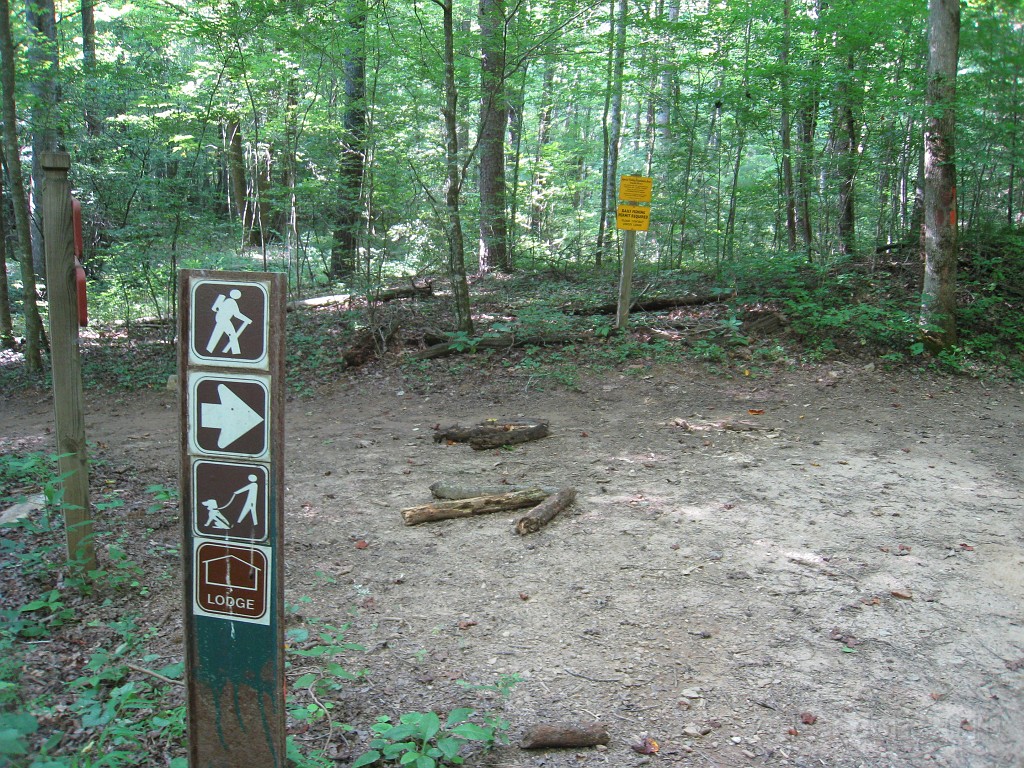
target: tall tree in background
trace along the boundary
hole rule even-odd
[[[58,149],[60,86],[58,79],[59,55],[54,0],[25,0],[26,21],[30,36],[27,51],[30,76],[29,87],[33,98],[30,119],[32,139],[31,195],[30,200],[33,262],[37,274],[45,274],[45,264],[40,205],[44,174],[41,163],[42,153]]]
[[[619,153],[622,128],[623,82],[625,58],[628,0],[610,0],[609,11],[609,77],[607,85],[603,125],[604,151],[601,215],[598,234],[595,264],[600,268],[604,256],[610,252],[615,232],[614,221],[617,203]]]
[[[10,349],[16,347],[13,331],[13,324],[10,301],[7,259],[7,221],[5,212],[0,209],[0,348]],[[0,169],[0,201],[3,201],[3,173]],[[0,151],[0,166],[5,166],[4,153]]]
[[[32,374],[42,371],[42,349],[44,342],[43,327],[36,300],[36,283],[31,242],[29,210],[20,158],[20,147],[17,134],[17,118],[15,96],[15,52],[11,28],[9,0],[0,0],[0,77],[2,84],[3,139],[20,252],[19,259],[21,270],[26,338],[24,351],[26,370]]]
[[[959,56],[960,0],[929,0],[928,35],[928,76],[926,97],[927,111],[924,153],[924,216],[923,239],[925,265],[920,320],[925,337],[933,349],[942,349],[956,343],[956,303],[955,296],[957,253],[957,212],[955,146],[956,110],[955,106],[957,70]]]
[[[473,334],[473,326],[465,261],[465,247],[461,216],[461,196],[463,173],[460,162],[458,111],[458,93],[455,74],[455,55],[453,1],[431,0],[442,9],[443,31],[443,83],[444,105],[442,109],[444,130],[446,178],[445,185],[445,207],[448,256],[448,270],[454,296],[457,331]]]
[[[339,174],[337,221],[331,251],[331,272],[333,277],[347,280],[354,275],[359,247],[359,237],[363,220],[361,204],[366,155],[366,132],[367,114],[366,91],[366,29],[367,9],[365,0],[351,0],[348,10],[348,37],[344,53],[344,83],[345,101],[343,111],[343,130]]]
[[[480,197],[480,233],[478,269],[482,274],[492,270],[508,271],[510,267],[508,255],[508,230],[506,213],[505,128],[508,121],[509,109],[506,88],[506,22],[504,0],[479,0],[479,17],[481,48],[481,97],[479,139],[480,165],[479,193]]]

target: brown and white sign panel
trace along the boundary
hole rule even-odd
[[[194,610],[196,614],[227,618],[234,620],[266,625],[270,621],[269,602],[271,579],[272,553],[268,547],[227,544],[196,540],[194,556],[195,571],[194,576],[195,596]]]
[[[250,367],[266,369],[268,362],[268,331],[269,287],[263,282],[195,279],[191,285],[189,363],[222,367]]]
[[[192,484],[193,532],[198,536],[246,542],[262,542],[268,538],[269,471],[266,465],[249,463],[203,460],[195,460],[192,464]]]
[[[188,429],[191,453],[215,456],[227,456],[255,459],[265,459],[269,450],[270,383],[267,377],[243,374],[190,372],[188,377],[189,397],[189,422]]]

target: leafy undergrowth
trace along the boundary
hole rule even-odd
[[[0,765],[12,768],[126,768],[147,765],[187,768],[185,698],[178,586],[165,582],[177,580],[179,532],[176,492],[164,484],[141,485],[132,466],[112,467],[99,449],[93,455],[93,485],[103,490],[95,501],[95,545],[98,567],[90,570],[66,557],[62,499],[55,474],[56,458],[37,451],[0,453],[0,513],[20,504],[31,507],[25,516],[0,524]],[[292,768],[326,768],[340,761],[361,765],[414,764],[428,768],[461,764],[467,751],[487,750],[504,741],[509,723],[496,714],[461,706],[447,713],[413,712],[401,715],[395,725],[382,715],[369,727],[376,736],[362,755],[343,736],[353,729],[335,703],[344,688],[356,681],[365,684],[362,673],[347,670],[363,649],[343,639],[347,626],[336,627],[301,614],[301,604],[289,607],[286,635],[288,759]],[[507,675],[492,685],[463,687],[508,695],[519,676]]]
[[[802,256],[751,256],[713,274],[680,270],[637,272],[633,295],[640,303],[657,298],[706,296],[709,301],[658,312],[633,311],[628,334],[613,332],[614,315],[596,308],[615,303],[618,279],[613,271],[492,275],[477,279],[472,286],[475,335],[453,333],[449,297],[443,280],[435,279],[436,296],[381,303],[305,308],[287,315],[286,376],[291,394],[302,396],[359,368],[370,370],[398,363],[414,380],[456,374],[468,365],[523,378],[528,386],[572,385],[579,366],[617,366],[627,363],[668,363],[685,357],[751,374],[764,365],[795,365],[850,358],[890,366],[925,365],[978,375],[1024,376],[1024,326],[1018,321],[1024,308],[1024,238],[1014,233],[995,233],[965,242],[959,280],[960,342],[935,358],[925,355],[918,322],[920,265],[914,252],[896,250],[865,260],[811,264]],[[83,377],[86,388],[130,390],[165,386],[176,365],[171,327],[160,323],[137,323],[128,330],[110,325],[82,331]],[[25,375],[17,352],[0,351],[0,385],[12,390],[44,384]],[[500,336],[535,337],[544,334],[565,336],[562,343],[488,351],[480,340]],[[473,354],[471,361],[417,360],[415,352],[441,339],[452,342],[454,353]]]

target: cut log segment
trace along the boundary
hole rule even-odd
[[[525,733],[520,744],[521,749],[566,748],[587,747],[601,745],[607,745],[609,741],[608,725],[604,723],[594,723],[585,725],[567,724],[547,724],[530,726]]]
[[[536,506],[549,495],[541,488],[532,488],[500,495],[484,496],[458,500],[440,501],[429,504],[403,509],[401,513],[405,524],[409,526],[427,522],[458,518],[503,511],[509,511]]]
[[[421,285],[415,284],[383,288],[368,297],[371,301],[384,302],[405,298],[425,298],[433,296],[433,285],[429,281]],[[358,295],[348,294],[338,294],[291,301],[287,303],[286,308],[289,312],[302,308],[314,308],[354,302],[362,298]]]
[[[455,483],[440,481],[431,485],[429,489],[434,498],[446,500],[459,500],[483,496],[495,496],[517,491],[528,490],[528,486],[505,485],[499,486],[480,486],[474,487],[462,486]],[[550,494],[556,491],[544,488],[546,492]]]
[[[434,441],[468,442],[474,450],[482,450],[521,443],[539,439],[549,435],[549,425],[547,421],[533,420],[511,420],[501,421],[493,420],[470,427],[463,427],[457,424],[437,431],[434,435]]]
[[[538,531],[574,502],[577,492],[575,488],[569,487],[560,490],[543,501],[516,522],[515,529],[518,534],[523,535]]]

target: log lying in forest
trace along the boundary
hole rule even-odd
[[[547,421],[539,420],[508,420],[502,421],[492,420],[470,427],[463,427],[457,424],[437,431],[434,435],[434,441],[468,442],[474,450],[483,450],[522,443],[543,438],[549,434],[549,425]]]
[[[505,485],[501,486],[481,486],[473,487],[461,486],[454,483],[440,481],[430,485],[430,490],[434,498],[448,500],[459,500],[483,496],[495,496],[517,491],[528,490],[528,486]],[[542,488],[548,495],[556,493],[556,489]]]
[[[548,494],[540,488],[531,488],[524,490],[498,495],[477,497],[459,500],[441,501],[404,509],[401,513],[405,524],[409,526],[427,522],[459,518],[504,511],[510,511],[535,506],[546,499]]]
[[[735,296],[735,292],[717,292],[703,295],[690,295],[678,297],[663,297],[639,298],[631,304],[630,312],[649,312],[688,306],[697,306],[721,302]],[[606,303],[606,304],[578,307],[564,307],[561,312],[571,315],[615,315],[618,310],[617,303]]]
[[[525,733],[520,744],[521,749],[564,748],[572,748],[607,745],[609,741],[608,725],[604,723],[592,723],[583,725],[569,724],[547,724],[530,726]]]
[[[442,342],[432,344],[424,349],[412,354],[410,358],[421,360],[432,359],[452,354],[469,353],[484,349],[498,349],[505,350],[516,347],[537,346],[535,347],[554,346],[577,343],[585,343],[593,340],[594,336],[590,331],[581,333],[567,334],[556,333],[531,335],[499,334],[485,336],[468,341]]]
[[[575,488],[569,487],[563,489],[552,495],[536,506],[516,522],[515,529],[518,534],[523,535],[536,532],[549,523],[556,516],[574,502],[577,493]]]
[[[381,289],[367,298],[374,302],[385,302],[405,298],[425,298],[433,295],[432,283],[428,281],[421,285],[413,284],[406,286],[399,286]],[[300,308],[321,307],[352,302],[362,297],[351,294],[338,294],[291,301],[286,304],[287,311],[293,311]]]

